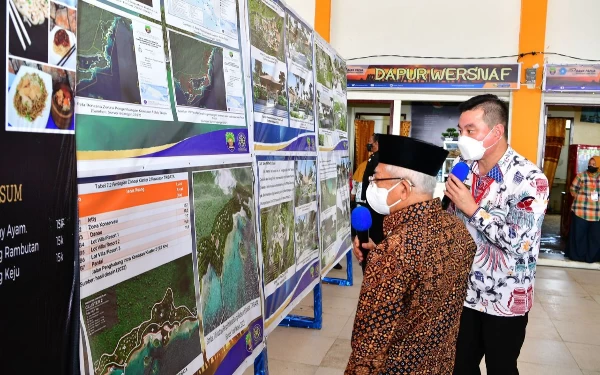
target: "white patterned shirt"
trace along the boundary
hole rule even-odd
[[[540,245],[542,224],[548,203],[549,189],[547,179],[539,168],[509,147],[505,154],[486,176],[479,176],[478,162],[466,161],[471,170],[465,182],[470,188],[480,208],[472,217],[467,217],[451,204],[449,209],[464,221],[477,245],[477,250],[467,284],[467,294],[464,306],[495,316],[521,316],[529,312],[533,303],[533,290]],[[459,158],[456,162],[465,160]]]

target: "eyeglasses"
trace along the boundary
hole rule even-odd
[[[408,183],[410,187],[415,187],[415,185],[409,180],[405,178],[396,177],[390,178],[374,178],[374,176],[369,176],[369,182],[387,181],[392,180],[396,180],[405,181]]]

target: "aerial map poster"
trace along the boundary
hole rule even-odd
[[[76,2],[31,0],[27,2],[7,1],[2,13],[3,29],[2,87],[5,99],[4,116],[0,128],[0,265],[0,335],[3,339],[0,351],[1,362],[0,372],[4,374],[71,374],[78,355],[76,344],[77,320],[71,318],[78,314],[77,291],[77,259],[75,251],[76,211],[76,180],[74,103],[77,14]]]
[[[152,169],[174,168],[210,164],[207,155],[249,155],[250,147],[242,49],[240,45],[239,8],[238,1],[210,1],[169,3],[163,19],[154,17],[137,8],[152,6],[159,0],[148,0],[146,4],[136,0],[105,1],[81,0],[80,6],[79,44],[77,58],[77,122],[81,125],[77,133],[77,152],[79,171],[88,176],[101,175],[108,171],[132,172],[137,168]],[[137,7],[126,7],[126,1],[142,4]],[[185,15],[194,17],[190,23],[184,19]],[[186,6],[198,12],[185,11]]]
[[[233,168],[180,170],[131,174],[119,179],[109,177],[79,180],[80,266],[82,346],[82,373],[93,375],[116,375],[126,373],[168,373],[213,374],[224,365],[224,373],[232,373],[252,359],[256,352],[262,350],[263,335],[255,224],[252,169],[249,164]]]
[[[257,250],[255,204],[253,190],[253,169],[249,166],[192,172],[192,179],[195,237],[200,298],[200,313],[202,317],[202,328],[208,369],[201,374],[213,374],[215,369],[221,366],[234,370],[256,350],[261,351],[263,339],[263,326],[261,313],[259,267]]]
[[[310,292],[319,279],[318,258],[317,213],[317,179],[316,158],[288,156],[257,156],[259,185],[260,228],[265,300],[265,334],[270,333],[304,295]]]

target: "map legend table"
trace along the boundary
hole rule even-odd
[[[80,271],[82,295],[86,295],[105,288],[187,254],[191,253],[193,247],[191,234],[190,205],[187,173],[133,178],[122,180],[80,185],[79,206],[79,241]],[[161,252],[160,258],[154,256]]]

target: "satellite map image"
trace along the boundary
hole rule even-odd
[[[136,104],[141,103],[135,52],[132,46],[134,42],[131,20],[114,14],[82,1],[79,5],[79,14],[77,68],[77,96]]]
[[[198,316],[196,306],[192,256],[188,255],[130,279],[82,300],[82,304],[92,357],[95,375],[121,375],[125,373],[140,374],[175,374],[183,369],[201,354]]]
[[[175,89],[176,105],[224,111],[228,109],[223,68],[223,48],[215,46],[175,32],[169,31],[171,60]]]
[[[257,250],[255,245],[254,206],[252,194],[252,168],[247,167],[198,172],[193,174],[195,225],[199,276],[200,280],[202,317],[204,334],[208,335],[252,300],[259,298],[259,288]]]
[[[261,231],[262,241],[261,241],[264,266],[264,281],[265,285],[270,283],[292,266],[295,264],[294,239],[294,212],[292,202],[285,202],[277,205],[261,209]]]

